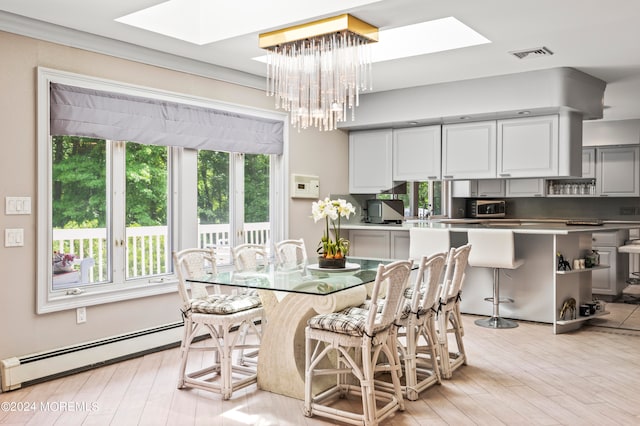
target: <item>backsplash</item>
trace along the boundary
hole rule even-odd
[[[506,205],[507,218],[547,218],[580,219],[598,218],[604,220],[635,221],[640,221],[640,203],[638,198],[632,197],[578,197],[574,198],[506,198]],[[464,198],[453,198],[452,203],[452,217],[466,217],[467,213]]]

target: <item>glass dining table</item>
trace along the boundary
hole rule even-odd
[[[319,268],[317,264],[303,264],[295,266],[281,266],[274,264],[269,264],[252,271],[231,271],[191,278],[186,281],[258,290],[265,310],[266,324],[262,324],[262,336],[258,362],[258,388],[299,399],[304,399],[305,341],[305,328],[308,319],[317,314],[334,312],[350,306],[357,306],[364,302],[375,280],[378,265],[394,262],[388,259],[371,259],[350,257],[344,269]],[[325,387],[327,383],[319,383],[318,387]]]

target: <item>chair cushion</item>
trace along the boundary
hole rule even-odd
[[[195,299],[191,301],[191,312],[196,313],[226,315],[247,310],[261,306],[261,299],[256,295],[229,295],[214,294],[200,299]]]
[[[311,328],[331,331],[333,332],[355,336],[363,336],[367,318],[369,313],[368,309],[359,307],[350,307],[341,311],[333,313],[317,315],[308,320],[308,324]]]
[[[408,317],[411,312],[411,298],[405,298],[403,308],[402,306],[401,318],[404,319]],[[379,299],[377,305],[377,313],[381,313],[384,307],[385,303],[385,299]],[[358,308],[365,309],[369,309],[371,305],[371,301],[367,300]],[[422,310],[418,314],[423,314],[426,310]]]

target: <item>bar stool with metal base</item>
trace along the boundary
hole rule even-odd
[[[493,296],[484,300],[493,302],[493,312],[491,317],[486,319],[480,319],[475,321],[476,325],[489,328],[514,328],[518,326],[516,322],[499,317],[499,307],[500,303],[513,303],[513,299],[505,298],[500,299],[499,288],[499,281],[500,269],[518,269],[525,261],[520,259],[515,259],[514,235],[512,231],[508,230],[482,229],[473,229],[468,231],[468,241],[473,247],[469,255],[468,264],[474,267],[482,267],[493,268]]]

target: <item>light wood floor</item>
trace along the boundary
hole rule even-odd
[[[452,379],[425,391],[420,400],[406,403],[406,411],[393,415],[384,425],[620,425],[639,425],[640,420],[640,333],[597,327],[587,327],[569,334],[553,335],[550,325],[522,322],[518,328],[507,330],[489,330],[473,325],[474,316],[465,316],[465,342],[470,363],[456,371]],[[178,349],[172,349],[6,393],[0,395],[0,423],[16,425],[228,425],[320,425],[333,424],[318,417],[303,417],[301,401],[261,391],[254,386],[236,392],[230,401],[222,401],[217,395],[201,391],[176,389],[176,372],[178,365]]]

